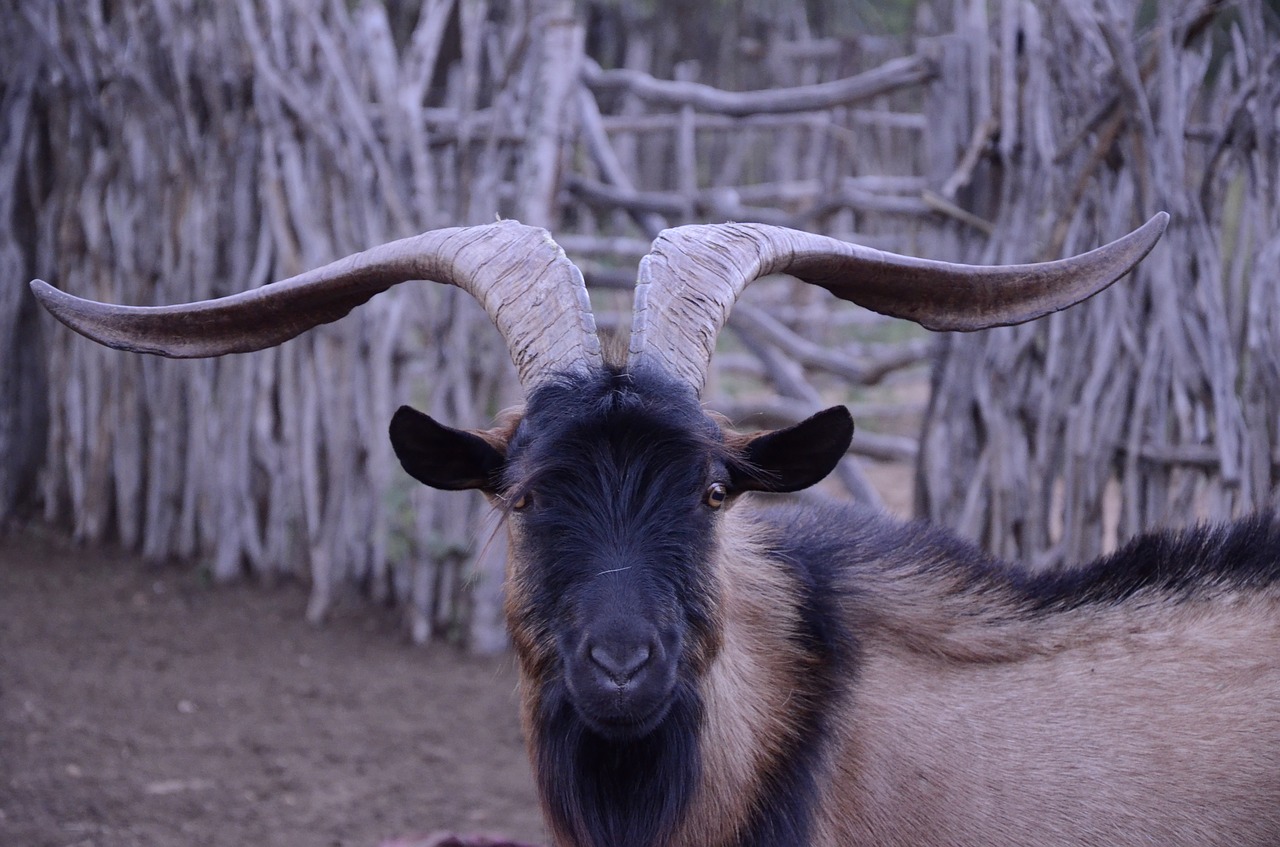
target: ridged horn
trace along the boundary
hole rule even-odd
[[[908,257],[804,232],[760,224],[690,225],[662,231],[640,264],[634,302],[628,366],[657,366],[689,382],[700,394],[718,335],[743,289],[756,279],[780,272],[828,289],[838,297],[888,315],[912,320],[930,329],[968,331],[1026,322],[1085,300],[1103,290],[1134,267],[1153,247],[1167,226],[1168,215],[1162,211],[1129,235],[1082,255],[1046,263],[1000,266],[974,266]]]
[[[490,225],[436,230],[384,244],[282,281],[221,298],[173,306],[137,307],[106,304],[74,297],[38,279],[30,283],[38,300],[64,324],[93,340],[116,349],[181,358],[198,358],[253,351],[275,346],[321,324],[334,321],[388,288],[410,280],[429,280],[457,286],[476,298],[502,334],[526,391],[551,372],[600,366],[602,359],[593,316],[581,273],[545,230],[503,220]]]

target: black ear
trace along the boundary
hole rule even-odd
[[[446,490],[479,489],[487,493],[496,493],[505,459],[504,454],[486,439],[472,432],[455,429],[440,424],[430,417],[407,406],[401,406],[394,415],[389,428],[392,446],[404,469],[417,480],[431,487]]]
[[[757,435],[748,441],[743,449],[741,462],[734,462],[730,470],[730,483],[736,491],[794,492],[812,486],[828,475],[847,451],[853,434],[854,426],[850,413],[841,405],[820,412],[790,427]]]

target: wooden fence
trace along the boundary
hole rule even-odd
[[[266,353],[189,363],[127,356],[86,343],[34,313],[24,281],[40,275],[75,293],[122,303],[171,303],[242,290],[410,232],[507,216],[549,227],[585,271],[604,326],[626,303],[636,261],[660,227],[699,220],[755,220],[820,231],[888,249],[943,259],[1021,261],[1086,249],[1120,234],[1156,207],[1175,213],[1169,236],[1131,285],[1040,325],[943,340],[925,436],[858,433],[855,454],[919,462],[919,510],[1003,551],[1064,562],[1198,502],[1217,515],[1264,503],[1274,488],[1277,223],[1275,25],[1257,4],[1160,3],[1156,21],[1135,23],[1140,4],[1112,3],[1105,12],[1006,0],[989,20],[986,2],[936,3],[932,34],[914,40],[813,38],[794,24],[706,63],[657,61],[650,30],[629,34],[617,67],[600,68],[571,9],[551,0],[504,6],[458,0],[389,5],[241,0],[229,3],[19,5],[0,30],[13,72],[0,85],[0,272],[0,511],[35,510],[89,544],[113,538],[151,559],[200,559],[215,577],[307,575],[317,620],[346,586],[405,604],[415,638],[466,637],[482,650],[496,647],[502,547],[479,497],[426,491],[398,473],[384,431],[394,406],[405,401],[456,425],[477,425],[519,398],[506,354],[482,313],[457,292],[423,284],[382,295],[347,319]],[[857,309],[831,309],[826,295],[780,282],[754,287],[735,314],[707,394],[710,404],[762,426],[793,420],[821,402],[862,399],[862,390],[927,359],[935,342]],[[879,500],[853,456],[837,474],[850,496]],[[1111,493],[1122,503],[1120,523],[1104,521]],[[887,412],[864,400],[854,412]]]
[[[1276,505],[1280,427],[1280,133],[1280,26],[1265,4],[1200,2],[1151,3],[1153,19],[1139,22],[1123,4],[1004,4],[990,27],[996,33],[991,94],[976,100],[968,123],[991,150],[979,178],[997,188],[984,215],[994,222],[992,238],[965,248],[970,258],[999,261],[1053,257],[1090,248],[1162,208],[1173,220],[1161,244],[1130,278],[1087,304],[1029,326],[945,339],[931,416],[922,441],[918,512],[953,526],[1001,554],[1027,557],[1044,565],[1065,565],[1092,557],[1147,527],[1226,517]],[[983,29],[982,4],[975,4],[975,28]]]

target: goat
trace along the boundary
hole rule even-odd
[[[1118,242],[1061,262],[997,268],[954,265],[888,254],[805,233],[747,224],[685,227],[663,232],[641,264],[626,362],[603,355],[580,274],[545,232],[512,223],[439,231],[383,246],[283,282],[213,301],[172,307],[119,307],[79,300],[35,280],[40,301],[72,328],[113,347],[173,356],[206,356],[260,349],[333,319],[401,280],[430,279],[462,286],[483,302],[506,340],[527,395],[526,407],[488,430],[456,430],[403,406],[389,425],[393,446],[406,472],[431,487],[481,490],[505,514],[509,535],[506,614],[520,669],[521,713],[545,818],[558,847],[745,847],[749,845],[1276,845],[1280,838],[1280,523],[1262,515],[1227,526],[1145,535],[1107,558],[1067,573],[1041,574],[990,557],[939,528],[901,522],[857,505],[769,505],[752,493],[798,491],[820,481],[846,452],[854,428],[847,410],[836,406],[784,430],[743,436],[702,408],[699,398],[716,337],[743,287],[766,273],[787,272],[854,302],[934,328],[968,330],[1029,320],[1091,296],[1124,274],[1152,248],[1168,218],[1161,214]]]

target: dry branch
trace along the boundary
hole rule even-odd
[[[778,399],[767,401],[739,401],[728,398],[715,398],[707,404],[724,414],[738,426],[747,429],[774,429],[790,426],[821,410],[818,405]],[[871,432],[860,426],[856,429],[848,453],[879,461],[900,462],[913,462],[918,454],[918,443],[914,437]],[[857,422],[879,417],[917,416],[922,410],[918,407],[903,405],[891,407],[872,407],[856,404],[846,404]]]
[[[645,73],[626,69],[604,70],[589,62],[584,69],[584,79],[591,88],[598,91],[624,90],[652,104],[672,107],[689,106],[702,111],[738,116],[751,114],[804,112],[843,106],[877,97],[900,89],[927,82],[935,72],[930,62],[922,56],[911,56],[892,60],[878,68],[841,80],[798,87],[746,92],[723,91],[700,83],[661,80]]]
[[[872,192],[850,185],[813,199],[820,201],[812,208],[795,214],[769,205],[750,205],[744,202],[743,194],[766,194],[770,189],[740,191],[728,188],[703,190],[690,193],[678,191],[636,191],[571,174],[565,178],[565,188],[591,206],[621,209],[636,215],[650,214],[686,220],[703,218],[766,223],[794,228],[807,228],[808,222],[841,209],[899,215],[927,215],[944,207],[949,214],[988,232],[991,225],[940,201],[931,203],[922,198]]]
[[[854,354],[847,350],[834,349],[805,339],[760,309],[747,303],[739,303],[731,315],[730,323],[738,332],[751,334],[756,339],[767,342],[802,366],[825,371],[843,378],[850,384],[864,386],[876,384],[895,371],[917,364],[928,357],[931,346],[927,339],[895,345],[878,355],[872,356],[863,351]]]

